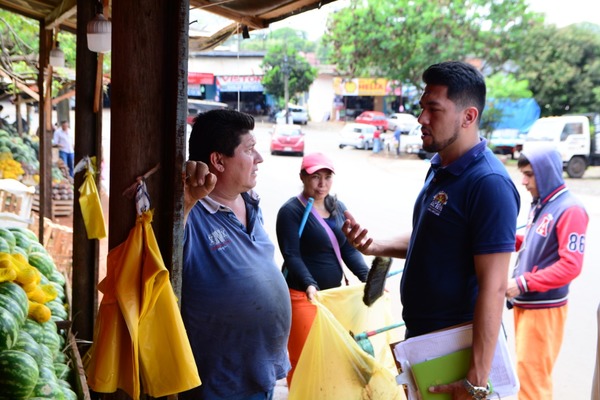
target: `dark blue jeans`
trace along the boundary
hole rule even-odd
[[[73,177],[74,175],[74,153],[69,153],[62,151],[59,150],[59,156],[63,161],[68,168],[70,176]]]

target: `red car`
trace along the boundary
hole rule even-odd
[[[388,130],[388,122],[386,117],[383,112],[373,111],[364,111],[354,120],[358,123],[368,124],[374,126],[380,131],[384,132]]]
[[[302,156],[304,155],[304,149],[305,145],[304,138],[304,134],[299,125],[285,124],[276,124],[271,132],[271,139],[270,150],[271,154],[286,153],[296,154]]]

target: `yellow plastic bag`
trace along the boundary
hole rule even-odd
[[[101,239],[107,237],[104,218],[100,199],[97,187],[94,179],[95,175],[95,157],[90,158],[86,157],[87,165],[84,181],[79,190],[80,193],[79,200],[81,211],[86,229],[88,239]]]
[[[356,334],[392,325],[398,322],[398,318],[394,318],[391,308],[391,301],[387,292],[368,308],[364,303],[363,298],[365,283],[355,284],[317,292],[317,300],[327,308],[346,331],[351,331]],[[394,358],[388,344],[397,342],[403,339],[402,330],[394,329],[370,337],[369,339],[375,351],[375,357],[382,365],[395,372],[396,368]]]
[[[144,211],[138,219],[127,240],[108,254],[107,276],[99,286],[104,295],[97,318],[93,345],[85,359],[89,386],[96,392],[110,393],[121,387],[134,400],[139,399],[141,391],[153,397],[161,397],[195,388],[201,383],[174,293],[151,226],[152,211]]]
[[[396,383],[394,372],[379,361],[363,351],[350,335],[347,328],[341,324],[335,316],[323,303],[333,300],[324,298],[333,290],[333,297],[344,295],[334,292],[340,289],[318,292],[317,299],[314,303],[317,307],[317,314],[301,355],[294,376],[294,380],[289,392],[289,400],[329,400],[333,399],[356,400],[404,400],[405,396],[401,386]],[[365,285],[355,285],[354,287],[341,289],[360,292],[360,302],[362,303],[362,289]],[[350,308],[355,310],[359,306],[356,304]],[[382,326],[371,326],[371,330]]]

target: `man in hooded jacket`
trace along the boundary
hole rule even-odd
[[[533,199],[524,235],[517,235],[516,247],[518,255],[512,278],[508,282],[506,294],[509,308],[513,308],[514,312],[517,370],[520,383],[519,400],[553,399],[552,371],[562,343],[567,311],[567,302],[570,282],[580,274],[584,256],[586,231],[589,218],[583,205],[567,188],[563,179],[563,167],[561,158],[558,152],[547,147],[523,150],[518,162],[518,167],[523,175],[522,183],[531,194]]]

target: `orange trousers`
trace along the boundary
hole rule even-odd
[[[564,329],[567,313],[567,305],[561,307],[531,310],[517,307],[513,308],[514,316],[517,368],[517,373],[520,383],[519,400],[551,400],[553,396],[552,371],[563,341]]]
[[[290,362],[292,367],[287,376],[287,380],[288,388],[291,387],[292,378],[301,353],[313,323],[316,316],[316,307],[309,301],[305,292],[289,289],[290,293],[292,314],[291,329],[288,342],[288,350]]]

